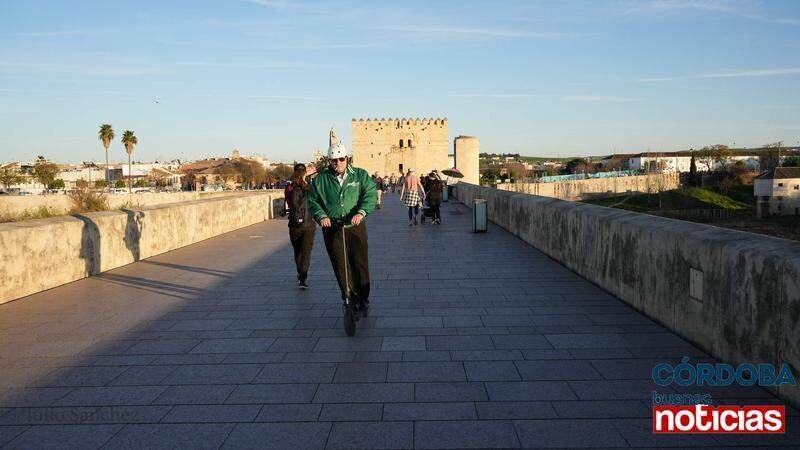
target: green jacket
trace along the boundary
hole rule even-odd
[[[317,222],[325,218],[338,219],[348,219],[357,214],[361,214],[365,217],[375,209],[377,202],[376,185],[365,170],[348,165],[346,171],[344,182],[341,186],[334,171],[329,168],[320,172],[313,182],[311,191],[308,200],[309,209]]]

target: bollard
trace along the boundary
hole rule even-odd
[[[449,198],[449,187],[447,186],[445,186],[443,190],[443,197],[442,201],[444,202],[448,202]]]
[[[487,232],[487,203],[485,199],[473,199],[473,232]]]

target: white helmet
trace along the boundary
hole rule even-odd
[[[350,155],[348,150],[344,144],[340,142],[334,143],[329,147],[328,152],[328,159],[335,159],[343,157],[349,157]]]

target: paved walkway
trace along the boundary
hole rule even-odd
[[[650,385],[650,369],[661,361],[677,362],[684,354],[698,361],[704,354],[503,230],[493,226],[488,234],[471,234],[469,209],[451,202],[443,208],[444,225],[409,227],[395,196],[388,195],[388,206],[368,218],[373,291],[372,316],[360,322],[356,338],[345,338],[341,324],[339,298],[320,236],[315,243],[309,292],[297,292],[285,221],[270,221],[4,305],[0,305],[0,444],[9,449],[57,446],[91,448],[159,447],[366,448],[637,447],[662,446],[799,445],[798,416],[792,416],[786,437],[658,437],[651,434],[647,400],[653,391],[674,392]],[[761,390],[740,388],[711,391],[715,400],[725,403],[760,403],[777,401]]]

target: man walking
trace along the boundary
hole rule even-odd
[[[364,220],[367,215],[374,211],[377,201],[376,186],[367,171],[349,165],[350,155],[344,144],[336,141],[332,137],[328,151],[329,167],[319,173],[314,182],[308,201],[309,207],[314,218],[323,228],[323,237],[343,299],[347,296],[348,285],[355,313],[365,317],[368,315],[370,286],[368,258],[367,232]]]

